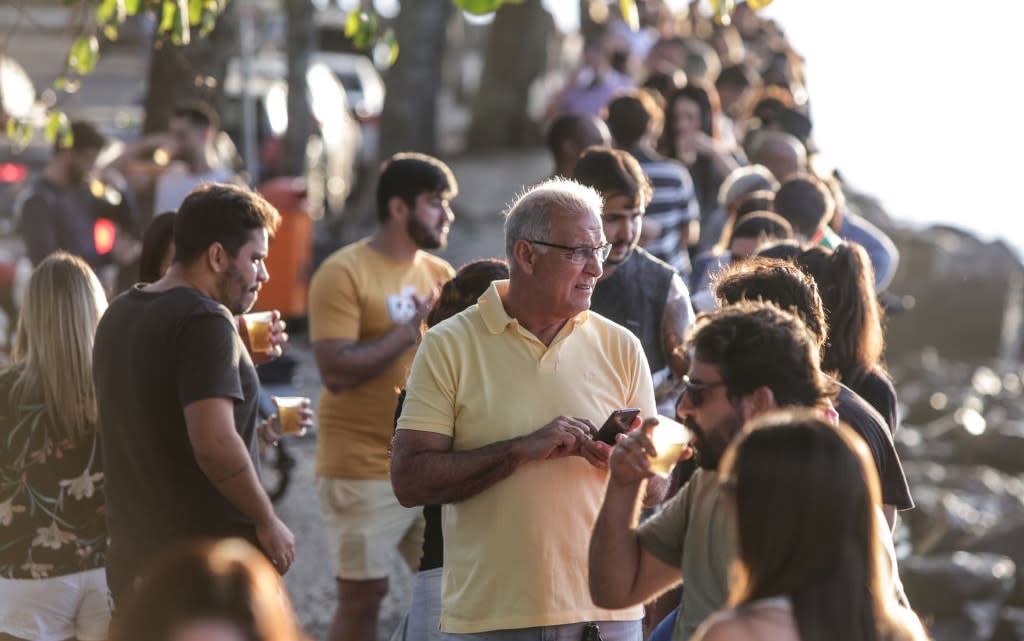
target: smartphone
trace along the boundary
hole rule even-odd
[[[616,444],[616,436],[627,431],[632,422],[638,417],[641,411],[639,408],[626,408],[613,411],[604,424],[595,436],[594,439],[613,446]]]

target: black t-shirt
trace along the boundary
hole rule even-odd
[[[94,350],[94,367],[107,495],[107,519],[111,540],[107,566],[108,579],[115,597],[144,562],[170,543],[186,538],[239,536],[255,542],[254,525],[226,500],[198,467],[187,432],[183,409],[192,402],[212,398],[233,399],[236,429],[256,459],[255,429],[258,405],[258,377],[228,309],[187,286],[162,292],[145,292],[138,285],[113,300],[98,327]]]
[[[914,505],[904,473],[889,430],[882,416],[870,405],[847,386],[840,384],[840,390],[835,402],[837,412],[841,421],[847,424],[864,438],[873,456],[879,476],[883,503],[893,505],[899,510],[912,509]]]
[[[890,379],[883,370],[874,370],[847,385],[874,408],[885,420],[891,435],[895,434],[897,423],[897,402],[895,389]]]

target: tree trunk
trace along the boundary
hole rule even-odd
[[[520,147],[536,143],[539,139],[539,130],[527,112],[530,86],[546,69],[549,38],[555,27],[551,16],[543,7],[540,0],[529,0],[520,4],[506,4],[500,8],[491,27],[490,37],[487,46],[480,90],[473,101],[472,122],[468,136],[468,147],[478,150],[508,147]]]
[[[288,112],[288,125],[285,144],[284,169],[285,175],[298,176],[304,175],[306,162],[306,148],[312,127],[310,119],[310,108],[306,84],[306,72],[308,68],[314,44],[315,33],[313,21],[314,8],[312,0],[284,0],[287,18],[288,94],[287,106]]]
[[[143,134],[165,131],[174,108],[179,103],[185,100],[198,99],[206,101],[219,112],[222,105],[222,86],[226,73],[228,59],[238,51],[238,34],[237,1],[230,1],[219,17],[215,29],[205,37],[200,38],[197,29],[192,29],[190,45],[183,47],[173,45],[168,34],[157,34],[150,60],[146,95],[144,104],[145,112]]]
[[[451,0],[404,2],[394,25],[396,37],[400,48],[397,62],[386,74],[386,97],[382,116],[380,149],[381,157],[385,158],[398,151],[417,151],[435,155],[438,146],[436,127],[438,95],[442,82],[442,63],[445,49],[446,27],[452,8]]]

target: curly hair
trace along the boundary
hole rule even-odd
[[[761,387],[770,388],[778,406],[815,406],[834,395],[834,386],[820,368],[820,349],[802,321],[796,315],[782,310],[772,303],[743,301],[699,316],[688,343],[695,359],[717,366],[730,398],[736,401]]]

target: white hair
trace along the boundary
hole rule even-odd
[[[506,211],[504,228],[506,256],[511,267],[514,263],[513,250],[516,240],[547,241],[551,230],[551,220],[553,215],[591,213],[600,218],[603,206],[602,196],[595,190],[570,179],[555,177],[538,184],[520,194],[515,201]]]

